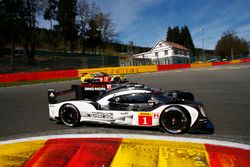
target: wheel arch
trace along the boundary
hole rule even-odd
[[[166,107],[165,107],[160,114],[159,120],[159,124],[162,128],[163,127],[161,119],[162,119],[165,110],[171,108],[177,108],[177,110],[181,110],[187,117],[188,122],[188,126],[186,130],[184,130],[184,134],[191,126],[192,122],[192,118],[188,110],[188,109],[183,106],[179,105],[171,105]],[[171,131],[170,133],[172,133]],[[183,133],[182,131],[181,133]]]
[[[187,110],[184,106],[178,105],[172,105],[165,107],[162,111],[160,115],[160,119],[162,115],[165,110],[171,108],[171,107],[175,107],[182,110],[186,113],[189,118],[190,122],[191,120],[190,125],[192,121],[191,122],[192,118],[192,115],[191,117],[189,110],[188,112],[188,108]]]
[[[120,75],[113,75],[111,78],[112,83],[116,78],[119,78],[119,80],[123,80],[122,79]]]
[[[77,112],[78,116],[78,123],[77,124],[81,123],[80,122],[81,116],[81,114],[79,110],[76,106],[77,105],[75,105],[72,103],[67,102],[67,103],[62,104],[59,109],[59,121],[60,121],[64,122],[61,117],[61,113],[62,109],[68,105],[68,106],[72,108]],[[68,126],[67,123],[66,125]],[[74,126],[76,126],[75,124]]]

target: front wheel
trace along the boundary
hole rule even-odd
[[[175,134],[185,133],[188,129],[190,126],[190,117],[187,111],[186,110],[179,107],[168,107],[170,108],[166,108],[162,113],[160,117],[160,124],[162,128],[166,131],[170,133]]]
[[[66,125],[70,127],[77,126],[79,124],[80,120],[80,114],[76,107],[74,105],[70,104],[65,104],[65,105],[61,107],[60,112],[60,117],[62,122]]]

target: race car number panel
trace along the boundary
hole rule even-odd
[[[152,126],[152,113],[146,112],[141,112],[139,113],[138,114],[138,124],[141,126]]]

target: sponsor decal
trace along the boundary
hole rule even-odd
[[[112,89],[112,85],[111,84],[107,84],[107,89],[110,90]]]
[[[138,115],[138,124],[142,126],[152,126],[152,113],[150,112],[139,112]]]
[[[113,119],[113,113],[109,113],[97,112],[92,112],[92,118],[106,119]]]
[[[50,98],[54,98],[55,96],[55,94],[51,92],[49,96]]]
[[[107,89],[104,87],[85,87],[84,90],[87,91],[104,91]]]
[[[122,112],[119,114],[124,115],[128,115],[130,113],[126,112]]]
[[[109,77],[107,76],[106,77],[105,76],[103,80],[105,81],[103,82],[109,82]]]
[[[99,77],[99,82],[103,82],[104,78],[103,80],[103,77]]]
[[[158,113],[154,113],[153,115],[153,119],[159,119],[160,118],[160,114]]]
[[[106,84],[90,84],[86,85],[82,84],[81,87],[83,87],[84,91],[106,91],[108,87]],[[111,87],[110,85],[109,87]]]

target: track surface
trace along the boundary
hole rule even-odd
[[[235,65],[217,66],[201,68],[184,69],[169,71],[131,75],[126,77],[131,81],[145,84],[152,87],[161,88],[164,90],[174,90],[172,89],[187,90],[193,92],[196,98],[204,103],[206,108],[208,117],[213,123],[215,127],[215,133],[210,135],[200,134],[184,134],[178,136],[189,137],[205,138],[231,141],[250,144],[250,63],[244,63]],[[71,84],[78,84],[80,81],[68,81],[64,82],[25,86],[5,88],[0,89],[0,140],[12,139],[15,138],[41,135],[71,133],[82,133],[86,134],[99,133],[113,133],[126,134],[130,133],[135,134],[161,135],[176,136],[158,131],[158,129],[146,128],[119,127],[89,124],[84,124],[79,127],[74,128],[70,128],[52,121],[48,121],[47,92],[47,88],[55,88],[58,90],[68,89]]]

